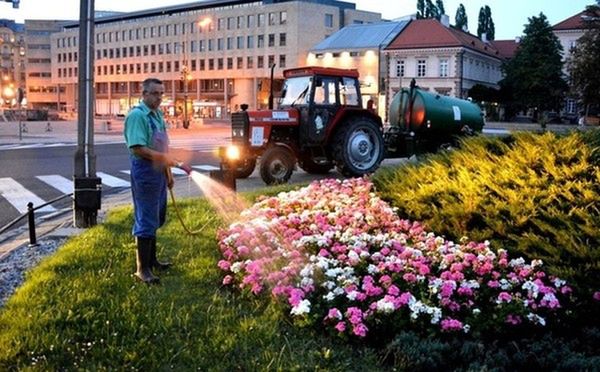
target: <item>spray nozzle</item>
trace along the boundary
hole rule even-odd
[[[182,162],[177,162],[176,167],[184,171],[189,175],[191,174],[192,170],[191,166],[188,165]]]

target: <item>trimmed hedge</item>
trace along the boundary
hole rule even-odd
[[[395,206],[402,217],[423,222],[429,229],[450,239],[457,240],[464,236],[477,241],[489,240],[493,247],[506,249],[513,254],[531,259],[542,259],[548,271],[570,282],[590,312],[598,310],[598,301],[592,301],[592,292],[600,290],[600,151],[600,130],[584,133],[574,132],[561,136],[549,132],[544,134],[518,133],[508,137],[496,138],[479,136],[462,140],[460,149],[432,155],[421,162],[400,167],[383,169],[375,175],[374,182],[383,198]]]

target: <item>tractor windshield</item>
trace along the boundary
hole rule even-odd
[[[312,77],[308,76],[304,76],[302,77],[294,77],[286,79],[283,88],[282,92],[282,96],[280,104],[282,106],[290,106],[306,104],[309,95]]]

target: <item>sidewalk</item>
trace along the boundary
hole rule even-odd
[[[29,121],[23,122],[26,128],[26,132],[19,134],[19,122],[0,122],[0,145],[19,144],[46,143],[77,143],[78,139],[78,125],[77,121]],[[95,119],[94,126],[94,143],[106,143],[123,142],[123,118],[115,119]],[[201,131],[204,133],[214,131],[222,131],[230,126],[229,120],[204,120],[192,122],[188,129],[180,128],[171,128],[167,130],[171,137],[185,137]]]

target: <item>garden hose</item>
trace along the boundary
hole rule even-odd
[[[188,235],[193,236],[197,235],[205,229],[212,220],[214,218],[209,218],[208,221],[197,230],[193,231],[190,230],[185,223],[177,204],[175,199],[172,184],[173,186],[173,176],[170,167],[166,168],[167,183],[169,186],[169,192],[171,196],[172,203],[174,207],[176,215],[180,223],[183,228],[188,234]]]

